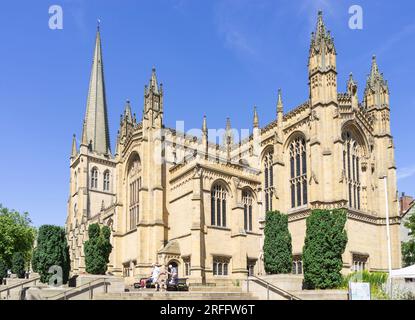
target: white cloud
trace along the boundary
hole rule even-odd
[[[219,35],[223,40],[226,47],[232,50],[237,54],[253,56],[257,54],[255,47],[252,42],[252,36],[250,31],[245,22],[246,16],[244,13],[249,12],[249,7],[252,3],[245,1],[240,1],[224,0],[215,5],[215,12],[214,21]]]
[[[410,177],[415,176],[415,165],[414,165],[410,167],[401,168],[403,169],[398,169],[397,175],[397,179],[400,180],[406,179],[406,178]]]

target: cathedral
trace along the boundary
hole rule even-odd
[[[392,268],[400,267],[400,250],[398,201],[393,139],[390,128],[390,109],[388,84],[373,57],[362,101],[358,99],[358,87],[351,73],[343,92],[338,90],[335,43],[319,12],[315,31],[311,36],[308,63],[309,99],[285,113],[281,89],[276,97],[275,120],[260,127],[258,113],[254,107],[252,132],[246,139],[236,139],[229,118],[220,143],[212,143],[212,135],[218,135],[217,130],[209,129],[206,117],[201,120],[200,134],[192,135],[165,126],[163,120],[165,106],[163,100],[164,89],[153,68],[149,84],[144,87],[144,100],[141,118],[137,118],[128,100],[121,116],[115,149],[111,148],[108,122],[101,38],[98,26],[83,129],[79,147],[74,135],[70,160],[70,191],[67,210],[66,230],[70,251],[72,274],[85,273],[83,243],[87,240],[89,224],[99,223],[110,227],[113,248],[108,268],[112,274],[122,276],[129,282],[150,274],[153,263],[177,264],[180,276],[195,284],[217,283],[230,284],[251,274],[264,275],[263,252],[265,213],[275,209],[288,215],[293,251],[293,273],[302,274],[302,252],[306,229],[306,219],[313,209],[344,209],[348,212],[346,226],[348,241],[343,257],[343,273],[359,270],[380,271],[388,270],[386,206],[390,217],[390,240],[392,248]]]

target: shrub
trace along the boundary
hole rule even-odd
[[[349,283],[350,281],[357,282],[363,282],[370,283],[371,294],[372,298],[377,299],[386,299],[387,295],[383,289],[388,278],[388,274],[383,272],[370,272],[365,270],[365,271],[354,272],[347,275],[343,277],[343,280],[340,288],[344,289],[348,289]]]
[[[23,254],[19,252],[17,252],[13,254],[12,259],[12,273],[16,274],[18,278],[24,278],[25,274],[25,260]]]
[[[305,242],[303,250],[304,284],[305,288],[310,289],[326,289],[338,287],[342,282],[341,270],[343,265],[342,258],[347,242],[347,235],[344,229],[347,217],[345,210],[314,210],[307,219],[306,225],[307,225]]]
[[[38,272],[38,266],[37,268],[38,262],[38,256],[37,252],[38,252],[36,248],[33,251],[32,257],[31,261],[32,269],[34,272]]]
[[[91,224],[88,228],[88,233],[89,239],[85,242],[84,247],[85,258],[86,272],[92,274],[97,275],[101,275],[105,274],[107,270],[107,266],[109,262],[109,256],[112,250],[112,246],[110,242],[110,236],[111,232],[109,228],[105,225],[102,229],[98,224]]]
[[[264,251],[264,259],[265,271],[272,274],[289,273],[292,271],[292,249],[291,236],[288,229],[288,216],[276,211],[274,212],[268,212],[266,215],[266,223],[264,232],[265,236],[263,249]]]
[[[32,260],[33,268],[40,274],[41,282],[48,283],[52,275],[49,271],[49,268],[53,266],[58,266],[62,268],[62,282],[65,284],[68,280],[70,268],[69,251],[64,229],[62,227],[50,225],[42,225],[39,230],[39,234],[36,249]]]

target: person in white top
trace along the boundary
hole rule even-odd
[[[160,273],[160,266],[157,264],[156,264],[153,270],[152,275],[152,284],[154,284],[156,289],[157,292],[158,290],[158,280]]]

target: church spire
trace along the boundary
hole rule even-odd
[[[131,123],[133,122],[133,118],[131,108],[130,102],[128,99],[126,102],[124,113],[124,120],[126,120],[126,121]]]
[[[206,135],[208,131],[207,126],[207,121],[206,114],[203,118],[202,131],[202,133]]]
[[[253,125],[254,128],[259,128],[259,119],[257,111],[257,107],[255,106],[254,105],[254,110]]]
[[[76,140],[76,136],[74,133],[72,143],[71,158],[72,159],[74,159],[77,155],[78,153]]]
[[[323,19],[323,15],[322,11],[319,11],[317,21],[316,28],[315,32],[312,32],[310,48],[309,57],[309,72],[311,76],[316,70],[325,71],[331,68],[335,70],[336,68],[336,62],[335,60],[336,52],[334,44],[334,40],[329,30],[327,30],[326,26]]]
[[[365,109],[367,110],[375,108],[389,107],[389,91],[388,84],[383,75],[380,71],[377,63],[376,56],[373,56],[372,59],[371,71],[367,79],[366,86],[364,94],[364,100],[363,104]]]
[[[337,88],[336,51],[333,38],[327,29],[323,19],[322,11],[319,11],[317,20],[316,29],[312,34],[309,52],[308,66],[310,95],[311,105],[332,103],[337,101]]]
[[[85,118],[85,123],[83,137],[83,139],[85,134],[85,140],[92,143],[90,147],[92,151],[102,154],[111,154],[110,144],[108,120],[104,76],[100,30],[99,22],[98,22],[96,37],[92,67],[91,71]]]
[[[372,59],[371,70],[367,80],[366,88],[374,88],[377,84],[382,85],[386,87],[387,85],[386,81],[385,81],[382,73],[380,73],[375,54],[374,56],[373,54]]]
[[[157,94],[159,93],[158,84],[157,80],[156,71],[155,67],[153,67],[152,70],[152,74],[150,82],[150,90],[151,88],[153,92]]]
[[[277,114],[278,116],[283,113],[283,109],[282,94],[281,89],[278,89],[278,93],[277,108]]]

